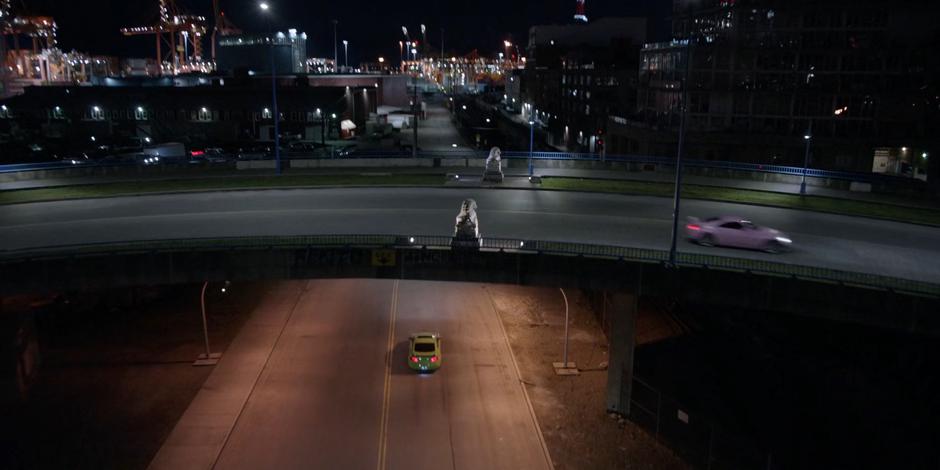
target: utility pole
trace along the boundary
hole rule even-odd
[[[805,144],[805,150],[800,189],[800,195],[806,195],[806,179],[809,161],[813,127],[813,121],[811,118],[807,132],[804,136]]]
[[[419,116],[418,89],[418,73],[416,69],[414,77],[413,104],[414,115],[413,136],[412,156],[417,160],[418,154],[418,124]]]
[[[680,124],[678,138],[674,194],[673,221],[671,242],[668,262],[668,266],[674,268],[677,266],[677,242],[679,234],[678,220],[680,209],[681,192],[682,170],[682,161],[684,149],[684,144],[685,130],[688,108],[689,93],[688,93],[691,62],[692,62],[692,35],[690,34],[687,40],[686,54],[685,75],[682,91],[680,110]]]

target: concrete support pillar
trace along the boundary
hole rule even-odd
[[[618,293],[608,294],[607,301],[611,303],[608,315],[610,324],[609,339],[609,354],[607,392],[607,411],[627,415],[630,411],[630,403],[632,388],[636,324],[637,296],[632,293]]]

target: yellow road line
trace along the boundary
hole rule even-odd
[[[395,280],[393,288],[390,310],[389,330],[387,344],[382,411],[379,438],[379,446],[377,470],[386,470],[387,448],[387,431],[389,416],[389,411],[391,380],[391,371],[394,347],[395,343],[395,324],[399,294],[399,281]]]

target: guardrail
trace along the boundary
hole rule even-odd
[[[648,164],[674,166],[676,161],[672,158],[640,155],[607,155],[603,157],[596,154],[584,153],[550,152],[532,152],[532,160],[540,160],[629,163],[641,165]],[[709,168],[748,172],[768,173],[801,176],[804,171],[802,167],[691,159],[683,160],[683,165],[689,167]],[[103,160],[74,163],[69,161],[0,165],[0,173],[9,173],[76,168],[76,167],[97,168],[137,166],[142,164],[132,161],[112,161]],[[845,172],[808,168],[806,172],[806,177],[864,182],[904,182],[912,180],[906,177],[873,173]],[[314,154],[294,153],[282,153],[282,160],[291,159],[353,159],[380,158],[409,158],[413,154],[409,151],[369,150],[358,150],[343,156],[319,156]],[[441,158],[446,159],[487,158],[488,151],[462,150],[451,151],[418,151],[418,158],[426,159]],[[508,160],[520,160],[529,158],[529,151],[504,151],[501,157]]]
[[[315,235],[311,236],[245,237],[153,240],[75,245],[63,245],[37,249],[0,251],[0,264],[13,262],[66,257],[143,252],[216,251],[239,249],[304,248],[366,248],[429,249],[451,250],[453,238],[448,236],[410,235]],[[694,253],[678,252],[677,266],[738,272],[857,286],[866,288],[935,297],[940,297],[940,284],[872,274],[771,261]],[[667,262],[669,253],[665,250],[606,245],[600,245],[566,242],[501,238],[481,238],[479,251],[577,256],[648,263],[663,264]]]

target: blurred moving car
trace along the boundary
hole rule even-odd
[[[760,250],[770,253],[781,253],[789,250],[793,241],[785,234],[777,230],[756,225],[749,221],[738,217],[730,216],[724,216],[705,219],[690,217],[686,226],[686,230],[689,240],[703,246],[722,246]]]
[[[419,372],[432,372],[440,368],[441,364],[441,339],[438,333],[420,332],[411,335],[409,341],[409,349],[408,364],[410,368]]]

